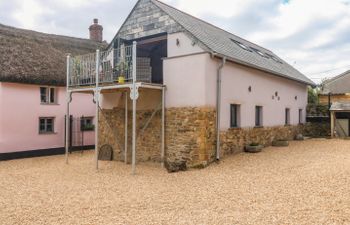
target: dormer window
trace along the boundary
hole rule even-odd
[[[229,39],[243,49],[247,51],[252,52],[252,50],[248,47],[242,43],[233,39]]]

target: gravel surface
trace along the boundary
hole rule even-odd
[[[77,153],[70,155],[70,165],[65,165],[63,156],[58,156],[0,162],[0,224],[8,225],[17,224],[75,224],[230,224],[350,224],[350,140],[336,140],[314,139],[301,142],[291,142],[290,147],[285,148],[271,147],[264,149],[263,153],[253,154],[244,153],[224,158],[219,164],[213,164],[205,169],[169,174],[157,164],[141,164],[137,166],[137,176],[130,175],[131,166],[116,162],[101,162],[101,168],[97,173],[94,169],[93,152]]]

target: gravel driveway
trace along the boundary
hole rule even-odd
[[[102,162],[100,172],[94,171],[93,152],[71,154],[69,166],[64,164],[64,156],[58,156],[0,162],[0,224],[10,225],[15,224],[75,224],[230,224],[350,224],[350,141],[314,139],[301,142],[292,142],[289,148],[270,147],[257,154],[248,154],[244,153],[224,158],[219,164],[213,164],[205,169],[169,174],[157,164],[141,164],[137,166],[137,176],[130,176],[131,166],[116,162]]]

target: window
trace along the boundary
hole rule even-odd
[[[250,48],[253,50],[259,55],[263,57],[268,58],[268,56],[259,50],[254,48]]]
[[[287,108],[285,110],[285,125],[290,125],[290,110],[291,109]]]
[[[303,122],[303,110],[301,109],[299,109],[299,124],[302,124]]]
[[[41,117],[43,118],[39,118],[39,133],[41,134],[50,133],[54,133],[54,118],[52,117],[45,118]]]
[[[80,127],[81,131],[93,131],[95,127],[94,126],[93,121],[93,117],[81,117],[80,122]]]
[[[229,39],[243,49],[247,51],[252,52],[252,50],[248,47],[242,43],[233,39]]]
[[[261,127],[262,125],[262,110],[263,110],[262,106],[256,106],[255,109],[255,126],[257,127]]]
[[[40,87],[40,97],[41,103],[49,104],[53,104],[56,103],[56,92],[55,88],[45,87]]]
[[[279,64],[283,64],[281,60],[280,60],[276,57],[271,54],[265,53],[265,55],[269,58],[270,58],[276,62],[281,63]]]
[[[236,104],[231,104],[230,107],[230,126],[231,128],[235,128],[239,127],[240,110],[240,106]]]

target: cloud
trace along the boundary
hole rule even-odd
[[[323,77],[336,75],[350,68],[350,61],[348,60],[350,53],[350,0],[266,0],[262,1],[248,0],[163,0],[167,3],[249,40],[270,49],[302,72],[311,77],[316,82],[320,81]],[[100,24],[104,25],[104,39],[111,40],[133,7],[137,0],[33,0],[0,0],[0,23],[45,32],[87,38],[88,34],[88,28],[94,18],[99,18]],[[341,68],[336,70],[328,71],[334,68]]]

